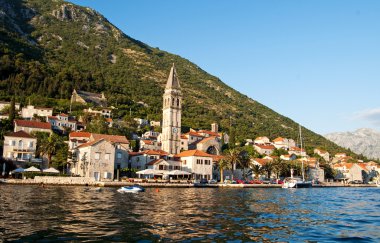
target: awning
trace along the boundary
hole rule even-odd
[[[30,167],[24,170],[24,172],[41,172],[40,169],[37,168],[33,166]]]

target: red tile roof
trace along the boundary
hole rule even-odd
[[[143,154],[152,155],[159,155],[161,156],[168,155],[168,153],[162,150],[147,150],[143,152],[145,153]]]
[[[87,132],[71,132],[69,135],[70,138],[77,137],[84,137],[89,138],[91,137],[91,133]]]
[[[196,132],[193,132],[191,131],[186,134],[184,135],[188,135],[198,137],[204,137],[204,136]]]
[[[284,138],[280,137],[277,138],[272,141],[275,142],[283,142],[284,140]]]
[[[275,149],[275,146],[271,145],[254,145],[262,149],[273,150]]]
[[[99,134],[92,133],[92,137],[96,140],[98,139],[102,139],[102,138],[110,142],[115,143],[122,143],[129,144],[129,143],[128,139],[124,136],[115,135]]]
[[[192,156],[203,157],[213,157],[214,155],[209,154],[199,150],[187,150],[189,151],[184,151],[179,154],[175,155],[175,157],[188,157]]]
[[[153,164],[159,163],[165,160],[161,159],[156,159],[158,160],[154,160],[146,164],[147,165],[155,165]]]
[[[130,157],[142,155],[145,153],[143,152],[129,152],[128,154]]]
[[[198,142],[202,144],[203,143],[205,143],[211,140],[215,140],[217,138],[214,136],[209,137],[205,138]]]
[[[33,128],[46,129],[51,130],[51,124],[49,123],[36,121],[24,120],[15,120],[14,122],[17,126]]]
[[[214,136],[219,137],[220,136],[219,133],[206,130],[199,130],[198,133],[202,133],[207,134],[211,136]]]
[[[24,131],[20,130],[22,131],[14,132],[10,133],[4,136],[12,137],[27,138],[34,138],[34,137]]]
[[[147,145],[153,145],[153,141],[149,140],[142,140],[140,141]]]
[[[78,148],[82,148],[86,147],[91,146],[99,142],[105,140],[103,139],[99,139],[97,140],[96,140],[82,144],[77,147]]]

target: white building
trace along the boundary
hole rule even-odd
[[[35,115],[41,117],[45,117],[52,116],[53,112],[53,108],[39,107],[35,107],[32,105],[28,105],[27,107],[23,107],[21,113],[21,117],[28,120],[32,119]]]
[[[202,151],[196,150],[188,150],[174,156],[181,159],[182,165],[182,170],[192,173],[194,179],[200,179],[204,178],[208,180],[213,179],[213,155],[208,154]]]
[[[72,131],[76,131],[77,129],[77,121],[73,118],[66,114],[63,114],[63,113],[56,116],[48,116],[48,121],[52,126],[52,127],[54,130],[65,131],[66,128],[68,128]]]
[[[51,126],[51,124],[46,122],[33,121],[27,120],[14,120],[14,132],[20,131],[24,131],[30,134],[30,133],[35,132],[43,132],[52,133]]]
[[[32,136],[24,131],[17,131],[4,136],[3,155],[4,158],[13,160],[22,161],[26,162],[34,160],[35,156],[36,150],[37,139]]]

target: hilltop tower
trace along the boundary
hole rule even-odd
[[[163,110],[162,133],[162,150],[171,154],[177,154],[180,152],[181,132],[181,122],[182,100],[182,94],[179,80],[176,71],[174,64],[172,65],[168,79],[163,97]]]

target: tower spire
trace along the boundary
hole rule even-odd
[[[174,62],[171,68],[169,76],[167,81],[166,88],[167,89],[179,89],[180,87],[180,85],[178,77],[176,71],[175,65]]]

